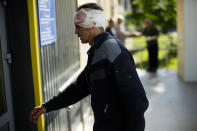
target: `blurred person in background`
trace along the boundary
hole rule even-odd
[[[157,40],[159,36],[159,32],[156,27],[152,24],[151,20],[147,19],[146,19],[144,23],[145,24],[145,28],[142,33],[142,36],[143,34],[146,38],[148,52],[149,58],[149,66],[147,70],[147,71],[152,72],[156,72],[158,67],[158,40]]]
[[[135,34],[125,31],[124,27],[123,29],[124,26],[121,26],[123,22],[123,17],[122,16],[118,16],[116,26],[115,24],[115,29],[117,37],[124,43],[125,43],[125,39],[128,37],[136,36],[135,35]]]
[[[116,36],[116,32],[114,27],[115,27],[114,21],[111,19],[108,21],[108,25],[105,31],[110,33],[112,36]]]

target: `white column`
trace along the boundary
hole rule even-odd
[[[192,82],[197,81],[197,0],[178,0],[177,5],[178,19],[178,49],[179,71],[179,75],[184,81],[188,82]]]

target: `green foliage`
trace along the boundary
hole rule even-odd
[[[159,68],[177,69],[177,51],[178,50],[174,49],[169,50],[166,48],[172,45],[170,41],[169,40],[169,36],[167,35],[160,35],[158,40],[159,46],[158,58],[159,60]],[[148,67],[148,53],[147,49],[140,51],[133,54],[133,55],[136,65],[137,68],[147,69]],[[133,37],[133,41],[132,48],[143,48],[147,46],[146,40],[144,36],[140,36],[142,37]],[[177,36],[170,36],[172,37],[173,45],[176,46],[177,44]]]
[[[131,0],[131,2],[132,12],[126,15],[125,17],[129,24],[132,24],[136,26],[139,31],[144,25],[144,20],[148,18],[148,19],[152,20],[152,21],[156,26],[160,28],[163,33],[165,33],[171,29],[177,28],[176,27],[176,0]]]

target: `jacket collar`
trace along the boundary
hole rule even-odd
[[[93,38],[94,44],[92,47],[91,46],[87,53],[87,54],[91,54],[89,53],[94,52],[94,50],[99,48],[105,40],[107,40],[108,37],[111,36],[108,32],[104,32],[98,35]]]

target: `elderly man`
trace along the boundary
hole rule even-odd
[[[75,32],[80,39],[83,44],[87,43],[91,46],[88,52],[88,60],[87,65],[78,77],[76,81],[63,91],[44,104],[38,107],[34,108],[30,114],[30,120],[36,123],[40,115],[55,110],[66,107],[70,105],[74,104],[90,94],[91,94],[91,104],[93,109],[95,121],[93,131],[144,131],[145,125],[144,113],[148,106],[148,101],[146,97],[145,92],[136,71],[135,65],[132,57],[121,41],[115,38],[108,33],[104,32],[104,13],[101,7],[94,3],[89,3],[79,7],[76,12],[74,17],[75,27],[76,27]]]

